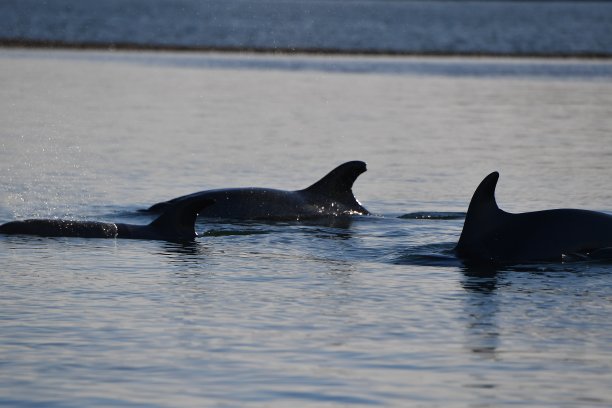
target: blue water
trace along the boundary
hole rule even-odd
[[[612,1],[435,1],[359,0],[154,0],[5,0],[0,3],[0,41],[52,42],[106,46],[113,44],[131,46],[277,50],[394,53],[549,55],[612,55]]]
[[[0,220],[51,217],[145,223],[150,219],[135,212],[157,201],[208,188],[251,186],[298,189],[309,185],[338,164],[357,159],[368,162],[368,171],[355,182],[355,195],[374,215],[336,224],[197,222],[203,235],[190,245],[150,241],[0,236],[0,405],[13,407],[390,406],[472,407],[476,406],[605,407],[612,405],[612,276],[610,264],[577,260],[485,270],[467,268],[452,256],[469,200],[478,182],[493,169],[501,172],[497,196],[502,209],[518,212],[557,207],[576,207],[611,212],[612,98],[611,63],[604,61],[375,57],[292,57],[222,54],[1,50],[0,147]]]

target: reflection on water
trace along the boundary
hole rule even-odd
[[[403,251],[393,262],[399,265],[410,265],[446,267],[458,267],[462,265],[462,261],[457,258],[454,252],[455,243],[436,243],[430,244],[416,246]]]
[[[191,258],[196,262],[200,261],[201,257],[205,256],[208,252],[207,248],[199,242],[193,241],[184,241],[180,242],[164,242],[163,246],[163,250],[160,254],[169,256],[171,258],[181,262],[189,261]]]
[[[229,231],[234,231],[238,234],[250,231],[258,231],[265,230],[266,227],[284,228],[288,226],[311,228],[309,227],[325,227],[329,230],[337,229],[340,230],[349,230],[353,222],[358,216],[348,216],[342,215],[340,216],[327,216],[315,217],[297,220],[255,220],[251,221],[227,219],[209,218],[199,218],[200,225],[206,228],[225,228]]]
[[[499,345],[501,328],[498,327],[497,314],[499,310],[497,295],[499,277],[497,272],[482,273],[482,271],[475,273],[464,268],[461,285],[467,293],[464,302],[463,314],[467,320],[465,330],[465,347],[477,355],[482,358],[494,360],[497,358],[496,352]]]
[[[402,215],[397,218],[404,219],[413,219],[436,220],[441,220],[464,219],[467,213],[464,212],[414,212]]]

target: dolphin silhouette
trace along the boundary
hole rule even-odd
[[[495,190],[499,176],[499,172],[493,172],[486,177],[477,188],[470,203],[461,235],[455,250],[458,257],[470,262],[497,264],[511,264],[544,261],[561,261],[564,255],[587,255],[612,247],[612,216],[604,213],[578,209],[556,209],[516,214],[508,213],[499,208],[495,199]]]
[[[358,176],[367,170],[364,161],[351,161],[337,167],[317,182],[305,189],[296,191],[289,191],[257,187],[222,189],[203,191],[180,197],[167,201],[155,204],[142,212],[159,212],[177,200],[190,200],[196,198],[206,198],[213,199],[217,203],[203,209],[199,215],[203,217],[245,220],[298,220],[329,216],[354,215],[366,215],[370,213],[356,200],[352,191],[352,187]]]
[[[167,206],[159,217],[147,225],[138,225],[89,221],[79,221],[55,219],[32,219],[8,222],[0,226],[0,233],[7,234],[22,234],[52,237],[112,238],[121,238],[178,241],[191,240],[197,236],[194,226],[198,211],[213,204],[214,200],[207,198],[198,198],[190,200],[178,200]]]

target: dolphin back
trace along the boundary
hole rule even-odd
[[[122,238],[168,240],[183,240],[192,239],[197,236],[194,226],[198,212],[203,208],[214,203],[212,199],[196,198],[189,200],[178,200],[167,207],[161,215],[148,225],[119,224],[90,221],[79,221],[55,219],[32,219],[20,221],[13,221],[0,225],[0,233],[7,234],[20,234],[53,237],[109,238]]]
[[[508,264],[526,262],[554,261],[562,260],[564,256],[583,255],[589,257],[593,252],[599,257],[609,253],[604,250],[612,247],[612,216],[600,212],[578,209],[554,209],[513,214],[500,210],[495,200],[495,189],[500,174],[493,172],[480,183],[471,200],[459,241],[455,249],[457,256],[469,262],[495,264]]]
[[[118,234],[118,228],[116,224],[90,221],[78,221],[54,219],[29,219],[27,220],[9,222],[0,226],[0,233],[9,234],[19,234],[34,235],[52,237],[72,237],[95,238],[115,238]]]
[[[211,207],[202,212],[202,216],[213,218],[271,220],[284,219],[299,219],[329,215],[370,214],[357,200],[352,193],[352,186],[359,175],[366,171],[366,164],[361,161],[351,161],[337,167],[311,186],[303,190],[291,191],[254,187],[221,189],[201,191],[155,204],[141,212],[158,213],[166,211],[172,206],[185,200],[204,199],[214,199],[220,204]],[[324,209],[334,208],[334,212],[327,214]]]

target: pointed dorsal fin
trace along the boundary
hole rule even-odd
[[[331,171],[321,179],[312,185],[302,191],[327,197],[352,207],[357,211],[367,214],[367,210],[361,206],[355,198],[352,191],[352,187],[356,179],[367,170],[365,161],[351,161],[340,165]]]
[[[467,215],[468,216],[472,213],[479,212],[477,213],[500,210],[495,199],[495,190],[499,178],[499,174],[496,170],[484,178],[475,191],[470,202]]]
[[[476,253],[482,252],[483,239],[486,240],[487,233],[490,229],[495,227],[496,223],[504,212],[499,209],[495,199],[495,191],[499,176],[499,172],[493,172],[484,178],[475,191],[470,202],[459,241],[456,247],[457,254],[462,257],[469,257]]]
[[[149,225],[157,229],[160,233],[168,238],[175,239],[191,239],[197,236],[195,229],[195,223],[198,213],[204,208],[215,203],[215,200],[207,198],[200,198],[199,197],[182,199],[171,203],[165,208],[163,213]]]

